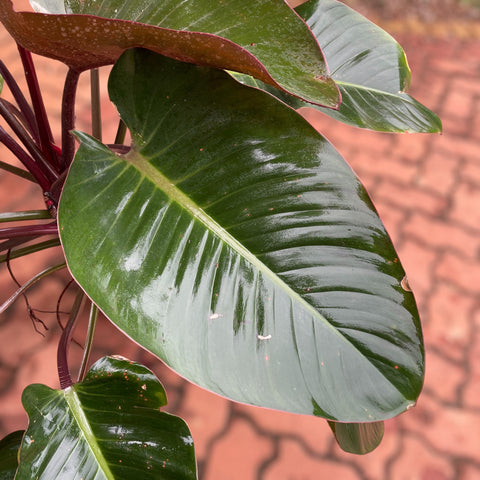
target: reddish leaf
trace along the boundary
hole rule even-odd
[[[293,57],[292,63],[298,71],[292,74],[293,68],[288,69],[288,59],[283,66],[282,73],[272,76],[271,71],[274,64],[266,66],[266,57],[261,61],[245,48],[230,40],[211,33],[186,31],[160,27],[131,21],[76,14],[58,15],[28,12],[15,12],[11,0],[0,0],[0,20],[16,41],[25,48],[37,54],[62,61],[70,67],[79,71],[114,63],[125,50],[134,47],[144,47],[174,59],[195,64],[245,73],[287,92],[311,102],[333,108],[337,108],[340,101],[339,91],[334,81],[330,78],[320,50],[316,47],[317,64],[309,67],[310,71],[306,71],[304,65],[298,66],[299,60]],[[289,56],[288,45],[285,45],[285,59]]]

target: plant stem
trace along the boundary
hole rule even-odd
[[[115,153],[117,153],[123,155],[127,154],[131,149],[131,147],[123,144],[107,144],[107,147]]]
[[[2,169],[34,183],[38,183],[37,182],[34,176],[29,172],[17,167],[11,165],[5,162],[1,161],[0,162],[0,169]]]
[[[5,99],[1,99],[2,103],[3,103],[10,113],[12,115],[20,122],[23,128],[30,136],[35,141],[35,137],[33,133],[31,131],[30,127],[23,114],[17,107],[17,106]]]
[[[25,76],[29,90],[37,122],[38,132],[41,150],[54,168],[58,169],[58,160],[57,155],[52,146],[53,142],[53,137],[40,90],[39,84],[32,58],[31,53],[19,45],[17,45],[25,72]]]
[[[0,142],[4,144],[25,166],[35,178],[36,182],[39,184],[43,191],[48,191],[50,187],[50,182],[38,165],[8,133],[0,126]]]
[[[86,373],[91,352],[93,345],[93,340],[97,321],[98,315],[98,308],[92,301],[91,303],[89,321],[86,339],[84,353],[82,360],[80,371],[78,377],[79,382],[83,379]]]
[[[123,144],[125,139],[127,128],[125,122],[121,119],[120,119],[115,139],[114,144]]]
[[[54,181],[58,178],[58,174],[46,160],[43,154],[27,131],[24,128],[22,124],[11,111],[8,104],[5,100],[0,99],[0,113],[21,142],[22,142],[31,156],[39,166],[45,175],[49,178],[50,182]]]
[[[8,299],[0,306],[0,314],[4,312],[11,304],[13,304],[18,297],[24,294],[25,291],[42,279],[47,276],[53,273],[66,267],[66,263],[64,261],[63,263],[56,265],[50,267],[44,270],[33,277],[24,284]]]
[[[0,255],[0,263],[3,263],[7,261],[7,259],[11,260],[17,258],[41,251],[50,248],[55,247],[60,245],[60,241],[59,238],[49,240],[31,245],[30,246],[11,251],[7,254]],[[1,249],[0,247],[0,251],[4,251]]]
[[[33,137],[38,141],[39,141],[38,129],[33,112],[31,108],[17,83],[3,62],[0,59],[0,73],[8,86],[24,117],[27,122]]]
[[[57,352],[57,366],[60,384],[60,389],[65,389],[74,384],[70,374],[68,363],[68,352],[73,333],[84,296],[84,292],[79,288],[77,292],[73,306],[67,323],[60,339]]]
[[[0,239],[10,239],[20,237],[35,237],[45,235],[51,235],[58,234],[58,229],[57,225],[54,221],[53,223],[42,225],[33,225],[13,227],[9,227],[0,229]]]
[[[6,212],[0,213],[0,223],[19,221],[37,220],[46,219],[51,219],[50,213],[46,210],[31,210],[27,211]]]
[[[92,126],[92,136],[101,142],[102,138],[101,110],[100,93],[99,72],[98,68],[95,68],[90,71],[91,95]]]
[[[71,133],[75,125],[75,103],[76,93],[80,72],[70,68],[65,79],[62,102],[62,144],[61,171],[68,169],[73,159],[75,151],[75,140]]]

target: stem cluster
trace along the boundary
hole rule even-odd
[[[0,59],[0,74],[12,95],[14,103],[0,97],[0,114],[9,130],[0,124],[0,141],[22,164],[22,168],[0,160],[0,169],[39,185],[45,204],[45,210],[36,210],[0,213],[0,264],[5,262],[12,277],[19,287],[15,293],[0,305],[0,314],[4,311],[20,297],[24,297],[29,310],[32,310],[26,298],[26,290],[46,276],[66,267],[66,263],[51,266],[36,275],[22,285],[17,282],[11,269],[10,260],[60,245],[56,215],[59,199],[67,173],[75,155],[75,140],[71,133],[75,126],[75,100],[80,72],[72,69],[67,72],[63,90],[61,124],[61,148],[55,144],[31,53],[18,44],[18,49],[24,72],[29,95],[28,101],[17,82],[5,64]],[[76,297],[70,311],[70,315],[59,343],[57,361],[61,387],[65,388],[73,384],[68,365],[68,350],[76,323],[82,308],[84,297],[83,291],[79,287]],[[98,70],[91,75],[92,91],[92,116],[93,134],[100,140],[101,131]],[[96,306],[91,302],[90,322],[79,381],[85,372],[91,348],[97,315]],[[57,304],[57,320],[58,318],[60,298]]]

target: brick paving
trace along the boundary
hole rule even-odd
[[[129,341],[104,320],[100,323],[94,355],[118,353],[145,363],[156,372],[167,388],[170,410],[186,419],[194,436],[199,463],[199,475],[202,480],[315,480],[319,478],[349,480],[480,480],[480,37],[477,24],[469,25],[471,35],[457,25],[446,34],[438,25],[429,26],[437,38],[418,28],[413,35],[398,23],[393,26],[394,33],[406,51],[414,75],[410,93],[441,116],[444,126],[443,135],[388,135],[359,130],[338,124],[310,111],[303,113],[332,142],[350,163],[367,187],[396,246],[416,295],[423,322],[427,362],[425,386],[416,408],[386,423],[385,437],[380,447],[372,453],[362,457],[345,454],[335,445],[327,425],[322,420],[236,404],[187,383]],[[38,313],[50,328],[43,337],[35,333],[25,311],[25,306],[20,302],[0,320],[0,436],[16,428],[24,428],[26,419],[20,408],[20,393],[28,383],[40,381],[58,389],[55,360],[59,329],[51,313]],[[25,208],[42,208],[41,197],[27,182],[12,180],[12,176],[0,172],[0,189],[2,209],[12,208],[20,197]],[[59,76],[65,71],[61,65],[43,61],[38,63],[50,113],[57,126],[59,116]],[[66,281],[65,275],[58,274],[29,296],[30,303],[38,309],[51,310]],[[0,56],[15,72],[19,71],[14,48],[4,31],[0,29]],[[43,255],[37,255],[39,261],[13,264],[18,276],[25,281],[38,270]],[[2,299],[15,289],[3,268],[0,273]],[[78,118],[88,123],[86,96],[78,98]],[[82,354],[74,344],[71,351],[74,360]],[[106,135],[113,135],[113,126],[107,127]]]

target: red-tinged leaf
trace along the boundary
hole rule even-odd
[[[340,94],[335,82],[331,79],[320,48],[306,25],[285,3],[271,0],[263,0],[255,4],[255,8],[263,7],[271,16],[254,15],[238,0],[231,1],[220,20],[214,14],[211,22],[194,31],[188,28],[198,27],[204,10],[211,11],[214,6],[203,1],[197,2],[202,9],[191,8],[199,20],[189,18],[185,25],[173,20],[169,23],[152,16],[136,17],[126,15],[122,18],[106,18],[110,13],[114,17],[114,2],[110,2],[113,8],[103,8],[100,16],[93,16],[83,9],[81,14],[49,14],[15,11],[10,0],[0,0],[0,20],[15,40],[25,48],[37,54],[56,59],[79,71],[114,63],[123,52],[131,47],[141,46],[174,59],[199,65],[242,72],[307,101],[332,108],[337,108],[340,101]],[[138,2],[127,6],[133,8]]]

